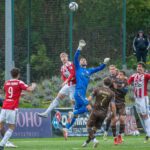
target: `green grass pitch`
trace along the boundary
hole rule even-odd
[[[15,149],[17,150],[88,150],[93,149],[93,143],[91,142],[86,148],[82,148],[81,145],[84,141],[87,138],[85,137],[71,137],[66,141],[62,138],[50,138],[32,139],[12,139],[11,141],[19,147],[17,148]],[[103,141],[102,137],[97,137],[97,138],[100,142],[97,148],[94,149],[105,150],[150,150],[150,142],[149,142],[146,144],[144,144],[144,136],[125,136],[124,139],[125,139],[124,143],[121,144],[116,146],[114,145],[113,144],[113,138],[109,136],[107,141]],[[5,150],[11,149],[9,148],[5,148]]]

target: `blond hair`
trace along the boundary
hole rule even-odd
[[[68,56],[69,55],[65,52],[61,52],[63,53],[60,53],[60,57],[64,56]]]

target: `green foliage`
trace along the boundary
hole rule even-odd
[[[127,0],[127,27],[128,33],[134,33],[135,30],[136,32],[140,29],[148,29],[150,26],[150,14],[149,16],[150,10],[150,1],[148,0]]]
[[[27,107],[27,108],[31,107],[36,108],[38,107],[43,108],[47,108],[51,102],[57,95],[61,87],[60,86],[62,82],[60,78],[61,77],[54,76],[50,79],[47,79],[42,81],[38,84],[36,89],[34,92],[30,93],[25,93],[25,96],[22,97],[20,102],[20,106],[23,107]],[[106,70],[104,70],[91,76],[90,84],[89,84],[87,92],[87,97],[88,97],[94,88],[98,86],[103,84],[102,80],[109,75],[107,68]],[[129,91],[126,98],[127,102],[127,104],[129,104],[133,102],[133,91],[132,87],[129,87]],[[64,100],[60,101],[60,103],[59,107],[70,107],[71,105],[69,98],[70,97],[66,97]],[[134,73],[133,72],[132,70],[130,71],[128,71],[127,74],[128,76]]]
[[[37,54],[33,54],[31,57],[31,64],[33,72],[32,75],[33,79],[45,78],[45,77],[49,78],[50,74],[50,71],[53,66],[52,67],[52,63],[51,61],[47,56],[46,52],[46,48],[44,44],[40,44],[42,45],[38,45],[36,46]]]

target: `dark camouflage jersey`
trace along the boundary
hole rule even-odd
[[[95,103],[94,105],[94,109],[98,110],[102,110],[107,112],[109,105],[110,102],[114,102],[114,98],[115,94],[114,93],[110,88],[106,87],[100,87],[96,88],[93,92],[92,95],[96,97]]]

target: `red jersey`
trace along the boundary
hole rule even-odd
[[[75,73],[75,68],[73,63],[69,61],[61,67],[61,77],[63,81],[66,81],[68,78],[68,84],[69,86],[72,85],[76,84]]]
[[[29,85],[26,85],[23,81],[15,79],[11,79],[11,80],[6,81],[4,85],[5,95],[5,100],[4,100],[2,108],[5,109],[13,110],[17,108],[18,108],[20,95],[21,95],[22,90],[27,90],[28,86]]]
[[[128,80],[128,84],[131,84],[133,81],[134,87],[134,96],[137,97],[141,98],[148,95],[147,92],[147,88],[148,80],[150,80],[150,74],[144,73],[142,74],[136,73],[131,76],[130,77]]]

